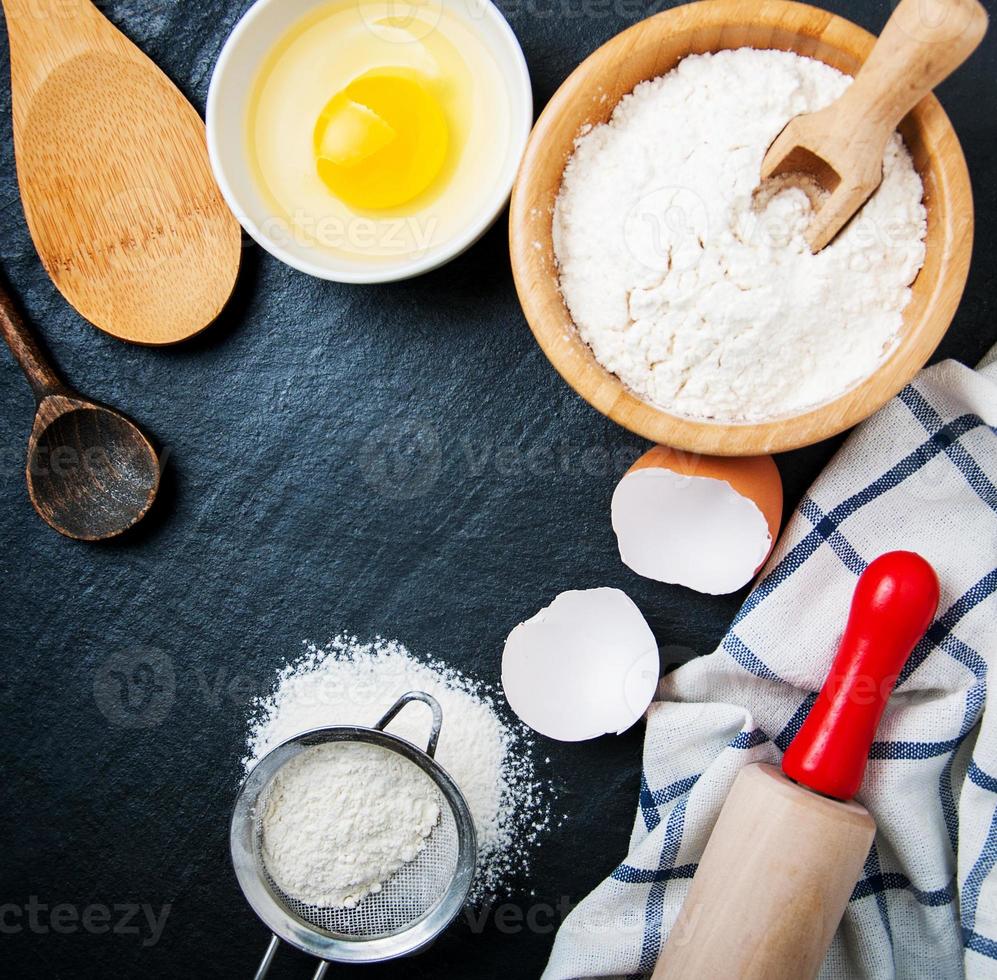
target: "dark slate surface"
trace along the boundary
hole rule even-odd
[[[511,286],[503,220],[469,255],[419,280],[387,287],[350,287],[313,281],[248,246],[237,296],[221,322],[200,339],[169,351],[129,347],[98,333],[67,306],[40,268],[24,224],[14,180],[7,57],[3,44],[0,89],[0,200],[3,210],[2,268],[71,382],[138,418],[169,452],[162,498],[153,516],[129,539],[98,547],[64,541],[39,522],[27,501],[21,464],[34,406],[11,358],[0,354],[3,400],[0,416],[0,573],[2,580],[0,715],[0,904],[0,962],[6,976],[117,977],[249,976],[266,943],[266,932],[241,899],[228,864],[226,824],[237,781],[246,705],[305,636],[321,640],[342,629],[391,635],[494,683],[503,639],[510,627],[567,587],[620,586],[636,599],[664,645],[678,646],[680,656],[711,651],[744,596],[712,598],[647,582],[627,572],[616,556],[607,510],[615,479],[644,445],[591,410],[557,378],[530,337]],[[637,792],[641,731],[578,746],[544,744],[567,821],[542,845],[531,880],[517,883],[512,910],[476,929],[462,921],[420,959],[367,971],[369,977],[531,977],[540,973],[552,940],[547,908],[580,899],[624,854]],[[965,300],[939,355],[974,363],[994,340],[997,122],[997,33],[941,94],[964,144],[976,185],[977,239],[974,268]],[[105,12],[160,63],[201,111],[214,58],[246,4],[221,0],[108,0]],[[579,60],[614,33],[655,9],[634,0],[507,0],[503,6],[524,47],[540,107]],[[779,458],[790,508],[836,447],[829,443]],[[830,7],[874,30],[885,22],[891,3],[835,0]],[[171,909],[157,943],[142,919],[122,922],[126,904]],[[275,966],[275,977],[310,976],[304,957],[286,951]],[[534,929],[516,923],[532,907]]]

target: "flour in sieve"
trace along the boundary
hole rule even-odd
[[[534,846],[551,824],[551,788],[535,772],[532,737],[524,727],[500,718],[491,689],[438,662],[418,660],[399,642],[379,639],[367,644],[344,634],[322,648],[307,643],[304,655],[280,670],[272,693],[257,703],[248,734],[246,772],[280,742],[312,728],[343,724],[373,725],[404,692],[422,690],[439,700],[443,711],[443,728],[435,759],[449,772],[467,799],[478,835],[479,857],[472,899],[499,892],[509,881],[527,871]],[[431,718],[426,706],[415,704],[407,706],[386,729],[424,749],[430,732]]]
[[[381,891],[382,884],[420,853],[441,814],[441,799],[430,779],[418,767],[402,757],[379,746],[355,742],[337,742],[311,747],[283,766],[276,775],[263,814],[262,853],[269,874],[286,894],[315,907],[354,908],[367,895]]]

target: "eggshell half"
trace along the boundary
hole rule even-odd
[[[659,676],[659,655],[655,637],[634,602],[622,591],[610,588],[563,592],[547,607],[514,629],[506,641],[502,665],[502,683],[510,706],[524,723],[543,735],[563,741],[582,741],[612,732],[623,733],[643,715],[654,696]]]
[[[616,488],[612,503],[612,521],[623,562],[636,573],[656,581],[682,585],[707,594],[724,594],[736,591],[751,581],[770,553],[780,529],[783,501],[782,482],[777,468],[771,456],[732,458],[701,456],[656,446],[634,464]]]

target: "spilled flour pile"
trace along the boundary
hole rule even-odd
[[[440,702],[444,719],[436,759],[449,772],[465,796],[475,822],[479,847],[478,867],[472,896],[475,900],[501,891],[506,881],[528,870],[532,849],[551,821],[549,788],[538,777],[533,760],[533,741],[525,728],[508,724],[498,715],[490,689],[439,662],[417,660],[397,641],[362,642],[342,635],[323,648],[308,644],[304,655],[281,670],[272,693],[258,702],[250,727],[244,765],[247,772],[275,745],[308,729],[343,724],[373,725],[402,694],[412,690],[427,692]],[[407,705],[386,729],[424,749],[432,721],[424,705]]]

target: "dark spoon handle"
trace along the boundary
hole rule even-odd
[[[66,390],[64,385],[46,359],[33,335],[6,289],[0,283],[0,331],[26,376],[39,402],[51,394]]]

